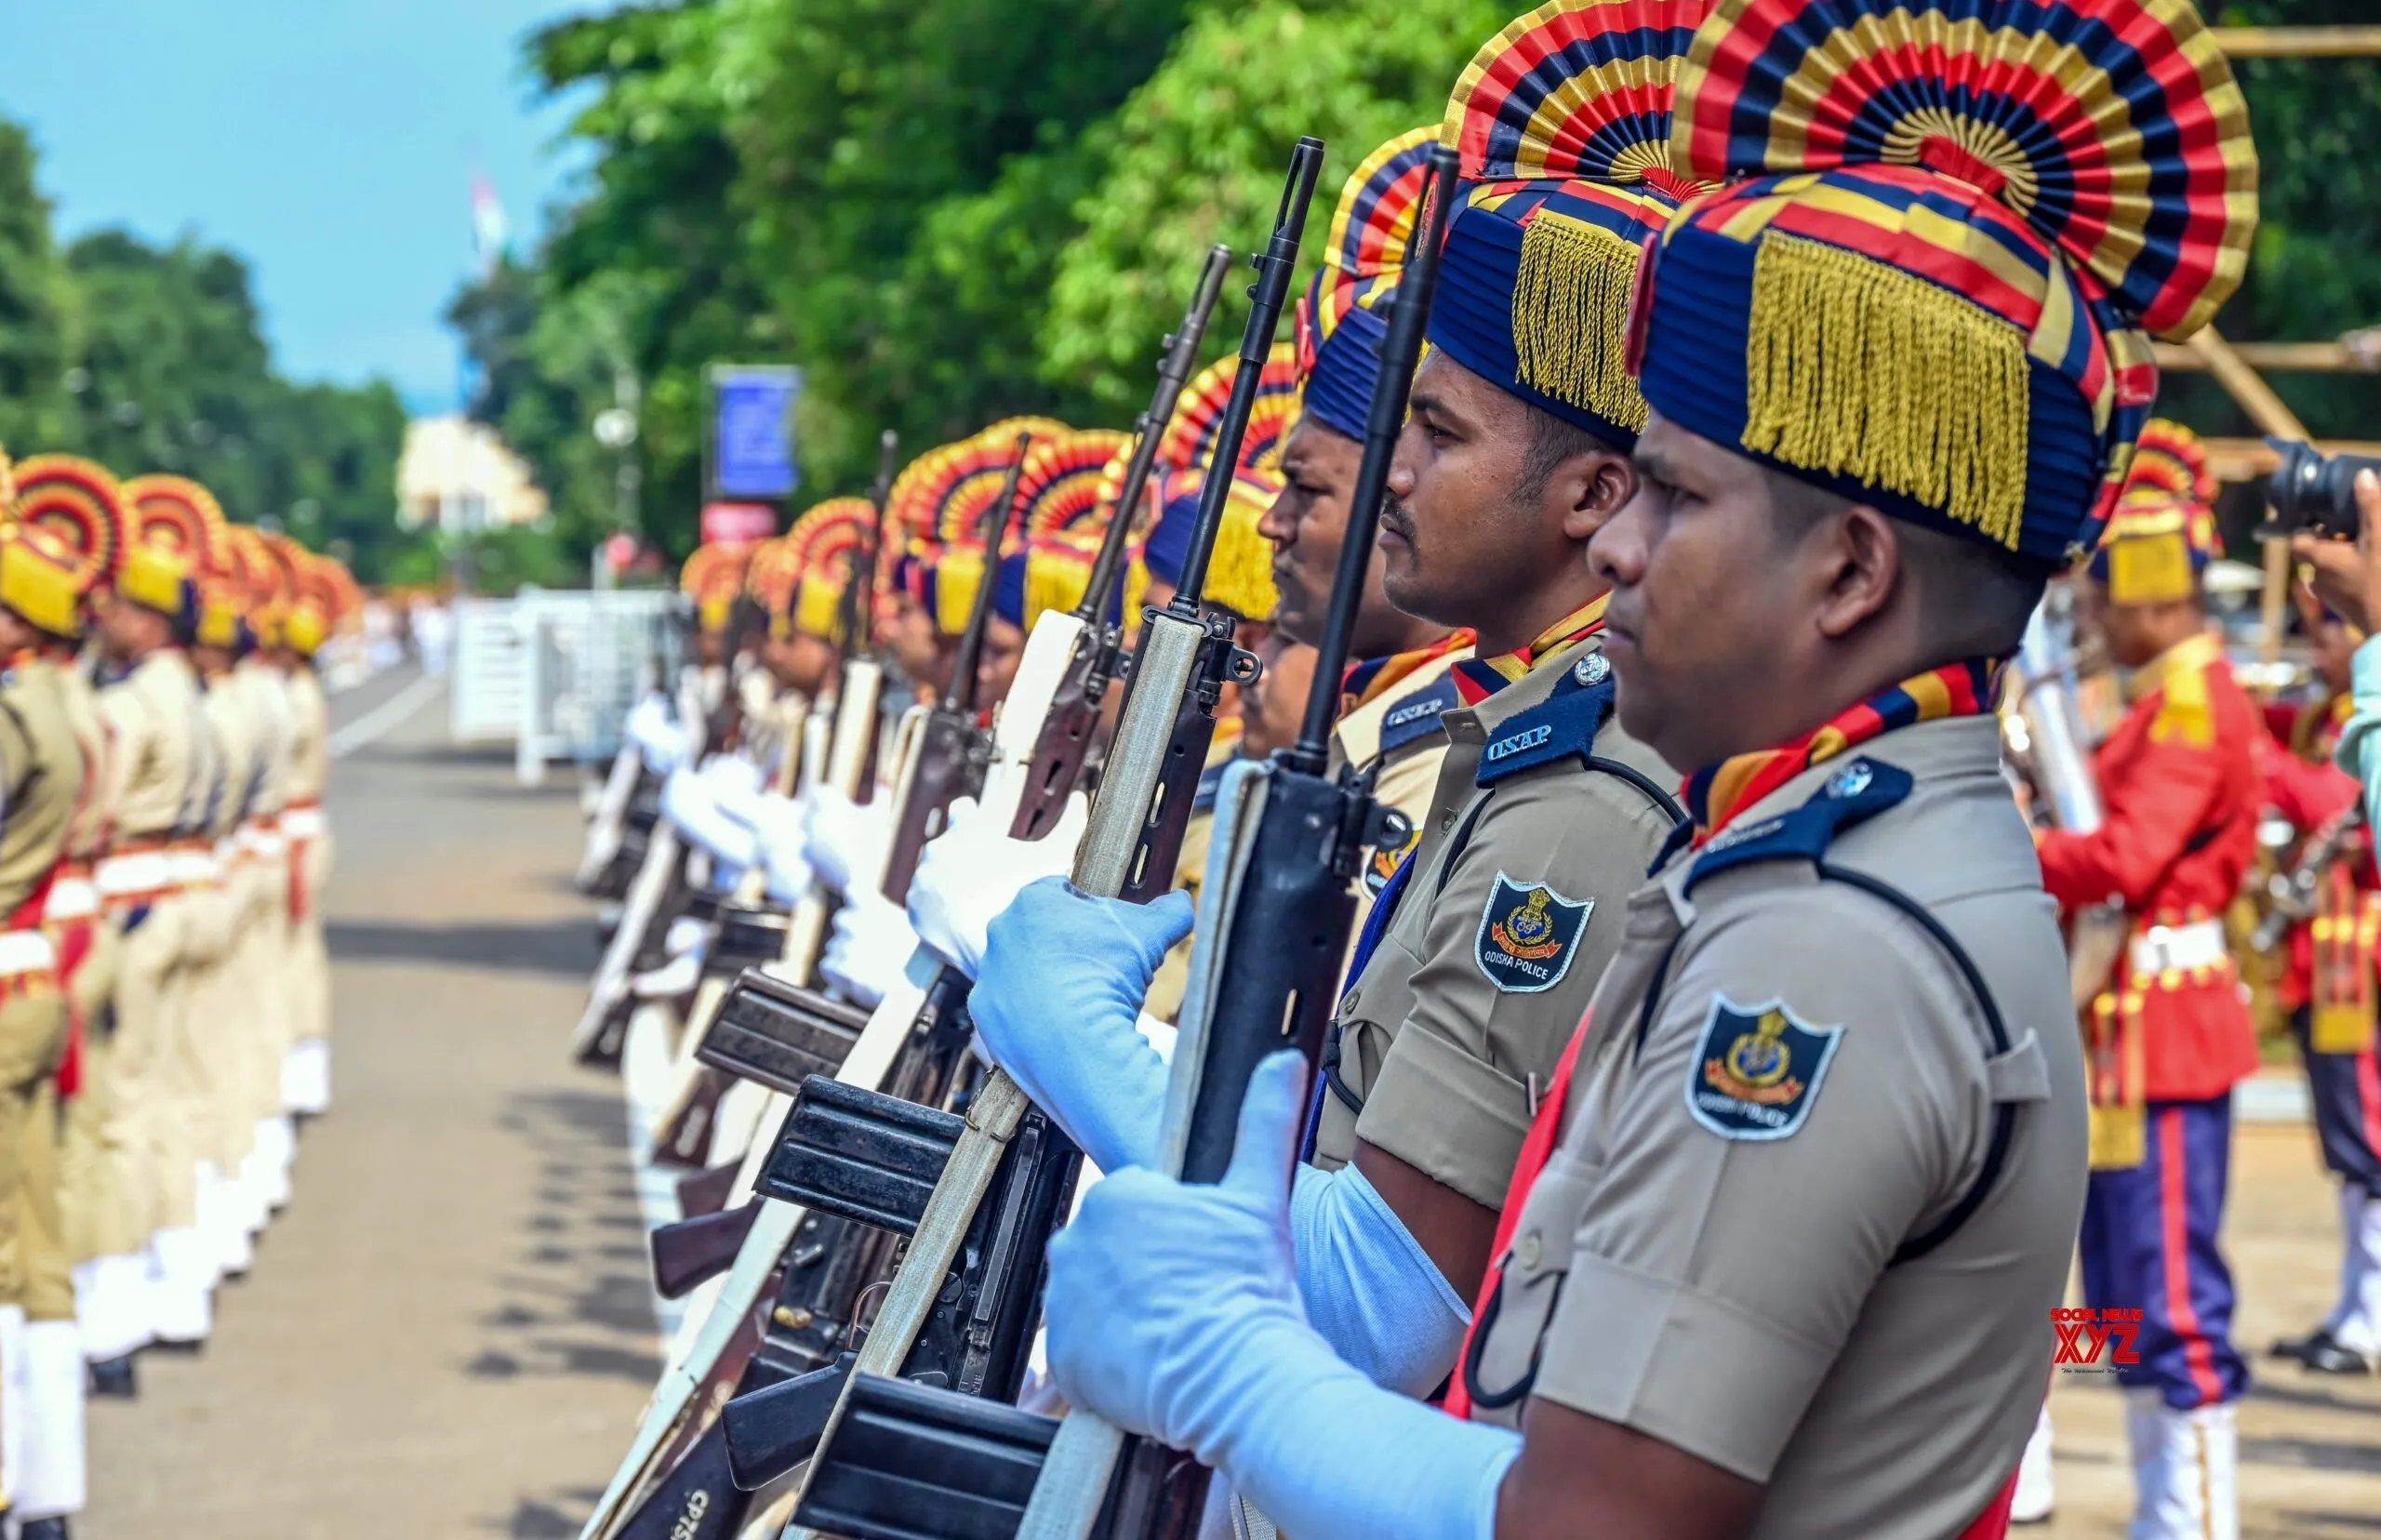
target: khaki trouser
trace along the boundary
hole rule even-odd
[[[174,1016],[177,1091],[184,1098],[189,1162],[208,1162],[226,1174],[235,1171],[249,1144],[254,1121],[237,1122],[234,1104],[237,1078],[230,1061],[234,1053],[230,1044],[238,1010],[230,994],[238,982],[233,966],[236,906],[227,883],[217,881],[185,888],[181,986]]]
[[[330,1030],[329,965],[321,910],[322,896],[333,865],[332,836],[326,831],[299,843],[296,848],[304,895],[304,912],[291,920],[286,977],[287,986],[289,1042],[327,1037]]]
[[[122,1155],[120,1173],[128,1224],[141,1242],[156,1229],[194,1223],[194,1173],[184,1126],[185,1108],[173,1082],[182,931],[182,896],[168,893],[126,916],[115,998],[115,1031],[109,1056],[112,1088],[104,1142]]]
[[[59,1212],[58,1105],[54,1077],[66,1049],[67,1013],[53,975],[9,979],[0,999],[0,1304],[20,1305],[33,1321],[71,1319],[73,1308],[70,1267],[65,1252]]]
[[[80,1080],[76,1094],[65,1101],[60,1149],[60,1202],[68,1256],[77,1266],[100,1256],[127,1255],[138,1250],[146,1237],[133,1226],[124,1184],[125,1150],[116,1143],[123,1132],[113,1113],[116,1097],[115,1039],[111,1006],[123,950],[115,917],[101,914],[91,921],[88,945],[68,981],[68,1000],[84,1023]]]

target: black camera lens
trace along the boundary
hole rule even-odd
[[[2352,486],[2358,472],[2370,468],[2381,473],[2381,458],[2346,455],[2325,457],[2302,441],[2269,439],[2281,459],[2268,480],[2267,498],[2276,524],[2289,531],[2310,528],[2333,538],[2355,538],[2360,532],[2360,518]]]

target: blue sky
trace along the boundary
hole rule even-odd
[[[0,112],[31,126],[41,148],[41,178],[64,235],[117,223],[161,241],[187,232],[247,257],[279,365],[295,378],[356,381],[379,373],[393,379],[418,411],[449,409],[457,399],[458,352],[439,316],[448,296],[472,272],[469,193],[475,170],[489,178],[509,213],[516,248],[534,241],[540,207],[565,185],[575,161],[553,152],[568,109],[539,100],[520,69],[519,39],[538,22],[591,7],[552,0],[7,0],[9,68],[0,79]]]

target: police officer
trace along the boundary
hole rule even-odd
[[[2235,680],[2204,612],[2199,577],[2215,550],[2212,517],[2196,502],[2161,498],[2121,505],[2085,582],[2086,614],[2128,677],[2129,711],[2094,757],[2108,819],[2094,834],[2045,831],[2039,843],[2045,889],[2070,908],[2120,898],[2131,923],[2127,950],[2086,1015],[2093,1077],[2094,1172],[2081,1243],[2086,1308],[2143,1311],[2136,1364],[2121,1367],[2137,1484],[2136,1533],[2151,1536],[2237,1528],[2232,1405],[2247,1387],[2247,1368],[2229,1338],[2234,1290],[2218,1242],[2231,1139],[2230,1090],[2257,1067],[2256,1041],[2221,918],[2253,860],[2265,789],[2257,760],[2259,715]]]
[[[2281,994],[2306,1067],[2323,1164],[2336,1176],[2344,1249],[2339,1297],[2314,1331],[2275,1343],[2272,1352],[2322,1374],[2361,1374],[2381,1361],[2381,1158],[2374,1133],[2381,1128],[2381,1068],[2375,1061],[2375,951],[2381,941],[2381,888],[2375,878],[2371,830],[2353,824],[2361,811],[2360,787],[2331,760],[2340,729],[2350,713],[2350,659],[2362,635],[2335,612],[2307,606],[2321,694],[2290,711],[2267,759],[2268,801],[2301,837],[2295,861],[2311,870],[2315,885],[2313,916],[2290,927]]]
[[[1413,226],[1434,129],[1417,129],[1386,142],[1360,164],[1342,191],[1324,259],[1299,308],[1302,409],[1280,450],[1284,487],[1258,527],[1275,549],[1273,578],[1279,596],[1271,625],[1293,640],[1313,644],[1325,617],[1377,377],[1379,346]],[[1390,604],[1382,589],[1383,560],[1377,550],[1369,563],[1350,646],[1356,662],[1337,684],[1345,702],[1332,737],[1335,763],[1372,775],[1375,799],[1406,816],[1413,831],[1404,848],[1373,851],[1364,869],[1359,922],[1423,829],[1448,739],[1438,728],[1438,715],[1461,705],[1450,670],[1470,653],[1471,633],[1406,614]]]
[[[7,1436],[6,1494],[20,1533],[40,1540],[65,1540],[66,1518],[82,1507],[84,1361],[75,1317],[73,1261],[60,1207],[60,1076],[69,1054],[71,1021],[46,908],[83,789],[86,764],[47,647],[77,629],[77,566],[73,551],[42,529],[10,524],[0,533],[0,1434]]]
[[[131,542],[117,530],[108,583],[97,599],[101,644],[110,670],[100,702],[112,743],[110,800],[118,820],[109,854],[98,871],[99,886],[126,936],[115,1000],[113,1142],[126,1152],[126,1198],[148,1252],[149,1334],[167,1344],[195,1345],[210,1332],[213,1269],[197,1228],[190,1109],[178,1080],[177,1014],[183,974],[183,903],[168,856],[199,763],[195,738],[196,682],[183,650],[191,600],[188,564],[161,549]]]
[[[2042,44],[2024,23],[1902,51],[1856,29],[1798,31],[1795,0],[1722,0],[1704,22],[1676,110],[1684,170],[1726,185],[1690,205],[1659,239],[1635,323],[1648,422],[1634,453],[1640,493],[1596,534],[1590,558],[1614,589],[1607,638],[1625,726],[1689,775],[1696,837],[1626,903],[1622,944],[1532,1125],[1448,1416],[1367,1386],[1310,1325],[1293,1281],[1283,1163],[1297,1141],[1299,1066],[1278,1059],[1253,1082],[1231,1172],[1212,1188],[1125,1170],[1095,1188],[1052,1247],[1046,1307],[1054,1378],[1072,1401],[1208,1461],[1300,1540],[1388,1536],[1995,1534],[2043,1388],[2085,1175],[2085,1099],[2058,938],[2027,833],[2001,781],[1991,660],[2014,650],[2047,576],[2085,536],[2141,418],[2129,324],[2187,334],[2231,285],[2253,221],[2220,188],[2252,177],[2241,99],[2220,72],[2181,72],[2156,103],[2078,113],[2077,132],[2120,158],[2167,132],[2167,112],[2217,126],[2196,192],[2176,178],[2121,218],[2199,232],[2211,246],[2136,264],[2133,242],[2067,244],[2020,145],[1982,134]],[[1870,162],[1898,136],[1800,131],[1840,73],[1863,102],[1925,101],[1911,164]],[[2135,46],[2204,60],[2195,17],[2175,10],[2155,39],[2077,26],[2095,68],[2122,73]],[[1539,49],[1623,55],[1643,33],[1594,31],[1592,11]],[[1982,254],[2028,284],[1946,284],[1943,265]],[[2073,346],[2052,362],[2029,347],[2049,316]]]
[[[329,965],[319,900],[333,866],[335,843],[322,801],[329,772],[327,702],[314,659],[338,618],[337,588],[314,564],[322,561],[281,536],[269,537],[278,559],[291,575],[289,609],[280,621],[281,643],[273,657],[286,683],[291,728],[286,801],[282,820],[287,864],[289,1044],[284,1054],[281,1081],[283,1107],[294,1118],[319,1116],[328,1110],[331,1096]]]

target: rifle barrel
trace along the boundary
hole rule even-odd
[[[1165,339],[1158,370],[1159,381],[1150,405],[1136,424],[1137,437],[1123,480],[1117,505],[1096,558],[1083,601],[1074,614],[1089,625],[1099,625],[1121,572],[1131,524],[1151,472],[1158,445],[1195,365],[1202,341],[1231,259],[1231,247],[1221,243],[1210,247],[1195,294],[1180,327]]]
[[[846,662],[866,644],[864,636],[871,617],[870,609],[885,537],[890,487],[894,474],[899,435],[893,429],[885,429],[880,437],[880,464],[871,498],[873,508],[872,533],[870,541],[846,573],[846,586],[841,608],[844,621],[840,661]]]
[[[1319,641],[1315,678],[1291,758],[1296,767],[1310,774],[1323,774],[1354,627],[1395,449],[1403,427],[1414,373],[1417,365],[1438,280],[1443,240],[1459,162],[1456,150],[1442,144],[1432,147],[1421,235],[1397,285],[1366,430],[1363,451],[1336,571],[1328,613]]]
[[[944,698],[953,710],[973,712],[977,692],[977,675],[984,637],[997,590],[1004,538],[1013,512],[1024,461],[1032,441],[1031,433],[1021,431],[1016,438],[1014,457],[1006,471],[1002,490],[992,508],[986,514],[983,537],[983,569],[968,621],[954,656],[951,676]]]
[[[1195,614],[1257,392],[1289,293],[1307,214],[1323,162],[1324,143],[1310,136],[1301,138],[1294,151],[1283,200],[1265,250],[1251,259],[1259,275],[1247,291],[1253,303],[1240,351],[1241,365],[1221,419],[1174,607],[1185,617]]]

